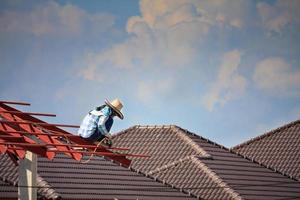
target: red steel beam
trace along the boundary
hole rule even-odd
[[[69,137],[74,137],[76,138],[81,136],[79,136],[70,134],[56,133],[46,133],[42,132],[44,133],[39,133],[28,131],[29,132],[25,131],[3,131],[1,132],[12,133],[16,133],[24,135],[48,135],[52,137],[53,136],[59,136],[68,138]]]
[[[120,154],[121,155],[105,152],[94,152],[76,151],[72,151],[72,153],[74,153],[89,154],[91,155],[92,154],[100,156],[110,157],[110,159],[114,160],[122,164],[123,166],[128,167],[130,166],[131,160],[126,159],[126,157],[125,156]],[[20,149],[17,147],[8,147],[8,150],[6,151],[10,151]],[[49,151],[57,153],[64,153],[64,152],[57,150],[49,150]],[[123,162],[120,162],[121,161]]]
[[[48,126],[56,126],[65,127],[74,128],[78,128],[81,126],[76,125],[72,125],[60,124],[56,124],[40,123],[28,121],[12,121],[0,120],[0,123],[13,124],[28,124],[33,125]]]
[[[51,159],[53,158],[55,154],[52,152],[46,152],[46,150],[45,148],[39,149],[34,148],[30,148],[29,150],[44,157]],[[2,132],[2,136],[4,134],[14,136],[20,136],[19,134],[15,134],[3,133],[3,131],[12,131],[16,130],[11,127],[3,124],[0,124],[0,132]],[[25,154],[25,152],[23,151],[19,151],[21,152],[16,151],[15,153],[18,157],[23,158]],[[24,142],[29,143],[35,143],[35,141],[29,138],[25,137],[24,138]],[[0,139],[0,141],[6,142],[2,140],[4,139]]]
[[[7,121],[12,122],[12,125],[16,122],[15,124],[19,124],[19,128],[21,128],[23,132],[24,131],[31,131],[39,133],[43,133],[41,129],[35,126],[32,125],[34,124],[22,123],[23,121],[22,116],[25,117],[29,116],[30,117],[29,115],[22,115],[16,114],[16,116],[12,116],[9,114],[2,113],[2,115]],[[61,143],[61,142],[55,138],[50,136],[47,134],[43,134],[41,135],[37,135],[38,138],[46,143],[62,144]],[[0,111],[6,110],[13,111],[19,111],[15,109],[14,110],[10,110],[11,107],[7,106],[3,104],[1,105],[0,103]],[[82,156],[82,154],[67,154],[72,157],[76,160],[80,160]],[[60,150],[70,150],[70,147],[64,146],[60,146],[56,148]],[[51,152],[47,152],[47,154],[51,154],[52,153],[54,157],[54,154]],[[49,156],[46,156],[50,159],[52,159],[48,157]],[[46,124],[48,123],[42,122]],[[1,123],[4,124],[6,123]]]
[[[11,142],[24,142],[25,141],[24,138],[25,137],[19,136],[5,135],[0,135],[0,139]]]
[[[11,104],[20,105],[24,105],[29,106],[32,104],[24,102],[10,101],[2,101],[4,100],[0,101],[0,103]]]
[[[0,145],[0,153],[4,154],[7,150],[7,146],[3,145]]]
[[[11,145],[18,146],[22,146],[27,147],[25,146],[34,147],[44,147],[47,145],[35,143],[27,143],[13,142],[0,142],[0,145]]]
[[[130,164],[130,160],[129,160],[125,157],[117,157],[107,156],[107,158],[109,158],[124,165],[128,165]],[[38,123],[45,123],[45,122],[41,120],[36,118],[29,115],[19,115],[17,116],[23,120],[25,120],[30,121]],[[41,125],[45,130],[49,131],[53,131],[62,133],[67,134],[71,134],[66,131],[55,126],[45,126]],[[69,139],[73,142],[79,144],[91,144],[91,143],[79,137],[70,137]],[[2,109],[12,111],[20,111],[16,109],[4,104],[0,104],[0,111],[2,107]],[[95,150],[92,148],[87,148],[90,150]],[[112,151],[106,150],[107,152],[111,152]]]
[[[54,114],[43,113],[31,112],[26,112],[10,111],[0,111],[0,113],[8,113],[13,114],[28,115],[32,115],[41,116],[56,117],[56,115]]]
[[[74,147],[91,148],[98,148],[96,149],[101,150],[106,149],[106,148],[102,146],[92,145],[87,145],[69,144],[41,144],[35,143],[33,144],[29,143],[15,142],[11,142],[9,141],[10,137],[3,139],[0,135],[0,139],[1,137],[4,141],[4,139],[8,139],[6,140],[10,142],[0,143],[0,145],[10,145],[31,146],[38,146],[45,147],[52,146],[50,147],[63,146]],[[116,148],[118,147],[112,149],[119,150],[130,150],[127,148]],[[11,139],[19,138],[19,137],[11,137],[13,138]],[[20,138],[22,138],[24,137],[20,137]]]
[[[41,135],[58,136],[67,137],[68,140],[68,137],[80,137],[75,135],[56,134],[38,133],[33,132],[19,131],[0,131],[0,139],[1,137],[1,132],[8,133],[18,133],[22,135]],[[98,145],[94,144],[87,145],[73,144],[65,144],[61,143],[63,144],[57,144],[59,145],[52,144],[52,146],[66,146],[77,147],[90,148],[94,148]],[[131,150],[129,148],[121,147],[104,147],[107,149],[116,150],[127,151]],[[100,146],[99,148],[100,150],[102,146]],[[9,137],[10,136],[3,136],[5,137]],[[12,136],[10,137],[15,137],[16,136]]]
[[[51,152],[60,153],[66,152],[71,153],[90,154],[92,154],[96,155],[105,156],[109,155],[115,157],[126,157],[124,156],[132,157],[137,157],[146,158],[150,157],[146,155],[134,154],[121,154],[110,152],[96,152],[86,151],[70,150],[62,151],[55,149],[50,149],[47,151]],[[13,149],[17,150],[21,148],[19,147],[12,147],[8,146],[9,149]],[[18,142],[18,146],[24,146],[27,144],[21,145]],[[36,146],[39,146],[39,144],[36,144]],[[1,142],[0,144],[2,144]]]

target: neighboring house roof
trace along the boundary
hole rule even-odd
[[[5,181],[0,180],[0,199],[4,197],[5,197],[6,200],[13,200],[17,198],[18,196],[18,188],[14,187],[11,187],[11,185],[7,183],[3,182]]]
[[[288,124],[259,136],[232,148],[232,150],[240,154],[245,156],[273,169],[300,181],[300,120],[297,120]]]
[[[113,139],[113,143],[118,146],[130,147],[130,152],[150,155],[151,157],[147,159],[143,158],[133,158],[131,168],[152,176],[176,187],[189,192],[200,198],[207,199],[269,199],[300,198],[300,183],[264,167],[253,161],[246,159],[224,147],[188,131],[175,126],[135,126],[117,134]]]
[[[80,163],[59,153],[52,161],[45,158],[38,158],[38,184],[39,188],[38,193],[41,198],[58,199],[125,199],[153,199],[172,200],[187,199],[185,200],[197,199],[190,195],[169,186],[135,171],[123,167],[101,157],[94,156],[90,162],[86,163]],[[17,187],[11,187],[17,185],[18,177],[17,168],[5,154],[0,157],[0,175],[1,179],[0,186],[0,197],[4,197],[8,199],[17,199]]]

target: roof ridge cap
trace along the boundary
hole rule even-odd
[[[185,134],[186,133],[188,133],[188,131],[183,131],[183,129],[181,129],[181,128],[177,126],[173,126],[172,129],[173,129],[175,133],[177,133],[179,137],[183,140],[189,145],[198,153],[206,157],[213,157],[201,147],[198,144]],[[180,134],[181,133],[183,134]]]
[[[236,150],[249,144],[254,142],[259,141],[271,135],[273,135],[282,130],[285,129],[289,128],[299,123],[300,123],[300,119],[296,120],[281,126],[277,128],[271,130],[255,137],[249,139],[242,143],[232,147],[230,150]]]
[[[172,162],[156,168],[156,169],[150,171],[145,174],[149,175],[153,175],[153,174],[164,170],[177,165],[179,163],[181,163],[191,159],[192,157],[196,157],[196,156],[202,159],[211,159],[212,157],[201,156],[197,155],[191,155],[187,156],[178,160]]]
[[[39,193],[43,194],[41,195],[47,198],[48,199],[56,199],[61,198],[61,194],[57,193],[55,189],[47,182],[49,181],[47,181],[38,174],[37,173],[37,177],[36,179]]]
[[[202,140],[204,140],[209,143],[215,145],[213,146],[218,146],[219,148],[228,150],[230,149],[220,144],[209,139],[197,134],[190,131],[186,129],[184,129],[180,127],[175,125],[174,127],[179,129],[184,132],[188,134],[196,137]]]
[[[171,128],[175,126],[176,125],[170,125],[172,124],[168,125],[136,125],[136,128]]]
[[[242,198],[239,194],[238,192],[237,192],[231,187],[221,178],[212,170],[204,163],[198,158],[196,156],[192,156],[191,158],[192,162],[193,162],[205,172],[208,176],[226,192],[234,198],[234,199],[241,200]]]

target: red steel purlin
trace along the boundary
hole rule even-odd
[[[30,151],[41,156],[49,159],[53,159],[56,153],[64,153],[69,156],[78,161],[85,155],[89,155],[104,156],[128,168],[131,162],[127,157],[149,157],[145,155],[129,154],[122,154],[113,152],[110,150],[130,150],[127,148],[120,148],[116,147],[112,148],[107,148],[101,145],[98,146],[85,140],[62,129],[58,128],[58,126],[65,127],[78,128],[80,126],[59,124],[49,124],[39,119],[32,116],[33,115],[53,117],[57,115],[41,113],[22,112],[6,104],[29,105],[29,103],[10,101],[0,101],[0,152],[5,153],[17,164],[17,159],[23,159],[26,151]],[[68,143],[62,141],[62,139],[67,140]],[[78,148],[82,148],[79,152]]]

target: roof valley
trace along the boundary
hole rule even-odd
[[[212,170],[204,163],[198,158],[194,156],[192,156],[191,159],[194,163],[202,169],[215,183],[221,187],[219,188],[223,188],[225,192],[227,192],[233,198],[237,200],[241,200],[242,199],[240,195],[225,182]]]

